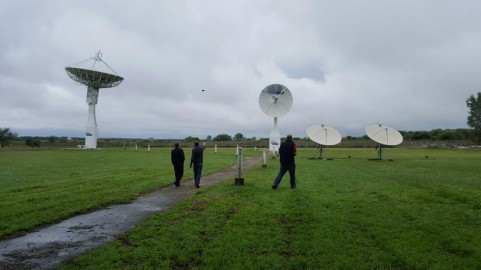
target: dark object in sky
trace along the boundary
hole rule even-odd
[[[202,92],[205,92],[204,88],[203,90],[202,88]]]

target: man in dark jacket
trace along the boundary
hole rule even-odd
[[[184,171],[184,164],[185,158],[183,149],[179,147],[179,143],[175,143],[175,147],[171,152],[171,161],[173,165],[175,174],[175,183],[174,181],[175,186],[179,187],[180,185],[180,181],[183,175]]]
[[[273,189],[276,189],[281,181],[284,174],[289,170],[291,188],[296,188],[295,175],[295,161],[294,157],[296,156],[296,146],[292,139],[292,135],[287,135],[286,141],[281,143],[279,150],[280,160],[280,171],[272,186]]]
[[[204,146],[202,147],[199,146],[199,142],[195,142],[194,144],[194,148],[192,149],[192,153],[190,165],[190,169],[193,166],[195,185],[198,189],[199,188],[201,175],[203,164],[203,152],[205,148]]]

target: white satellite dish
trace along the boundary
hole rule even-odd
[[[275,152],[279,150],[281,138],[279,130],[277,126],[277,118],[286,114],[290,109],[292,107],[293,99],[291,92],[285,86],[278,84],[271,84],[263,89],[260,94],[259,99],[259,105],[261,109],[265,114],[269,116],[274,117],[274,126],[270,133],[269,146],[269,150]]]
[[[391,146],[398,145],[402,143],[403,139],[402,135],[394,128],[387,125],[381,124],[372,124],[365,127],[365,132],[368,137],[374,141],[378,143],[378,159],[382,159],[382,145],[387,145]]]
[[[273,117],[279,117],[285,115],[290,109],[292,107],[293,99],[291,92],[285,86],[278,84],[272,84],[263,89],[259,97],[259,104],[263,112],[267,115]]]
[[[316,125],[312,125],[307,128],[306,131],[307,136],[313,141],[319,144],[320,146],[320,158],[322,158],[323,145],[335,145],[340,143],[342,138],[341,139],[341,135],[335,128],[322,124],[318,125],[317,123]]]

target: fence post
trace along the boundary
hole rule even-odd
[[[263,148],[262,155],[262,168],[267,168],[267,162],[266,164],[267,158],[267,153],[265,148]]]
[[[242,176],[242,147],[239,147],[238,150],[238,170],[237,177],[235,179],[235,185],[244,185],[244,178]]]

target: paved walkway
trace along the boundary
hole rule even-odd
[[[42,229],[17,238],[6,240],[0,242],[0,269],[49,269],[58,267],[65,261],[98,247],[106,242],[144,222],[151,215],[166,210],[176,205],[182,200],[194,195],[199,190],[194,187],[193,179],[182,183],[178,188],[172,185],[140,197],[129,204],[115,205],[90,213],[73,217],[62,222]],[[226,170],[201,177],[201,190],[227,179],[231,179],[234,185],[234,178],[237,172],[237,166],[235,165]],[[250,158],[243,162],[244,169],[251,167],[260,161],[260,158]]]

